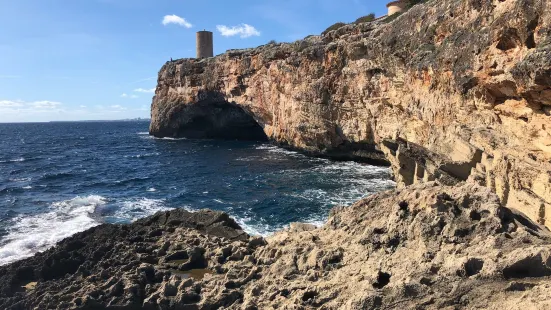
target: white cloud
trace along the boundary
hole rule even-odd
[[[32,102],[29,104],[33,107],[43,109],[54,109],[61,105],[61,103],[60,102],[48,101],[34,101],[36,102]]]
[[[133,90],[135,91],[133,92],[149,93],[154,93],[156,89],[157,88],[147,89],[142,88],[138,88]]]
[[[126,94],[128,93],[124,93],[119,97],[124,98],[126,98],[135,99],[140,97],[136,95],[131,94],[133,95]]]
[[[41,109],[53,109],[57,108],[62,105],[60,102],[50,101],[45,100],[41,101],[27,102],[19,100],[14,101],[10,100],[0,100],[0,108],[8,108],[12,109],[17,108],[18,110]]]
[[[224,25],[217,25],[217,29],[223,37],[224,36],[229,37],[233,36],[238,35],[242,38],[247,38],[253,36],[260,36],[260,32],[254,27],[250,25],[246,24],[239,24],[241,25],[229,27]]]
[[[1,100],[0,101],[0,107],[3,108],[10,108],[21,107],[25,104],[23,102],[19,101]]]
[[[176,24],[182,26],[186,28],[191,28],[193,25],[187,21],[183,18],[176,15],[165,15],[163,19],[162,24],[166,26],[167,25],[172,24]]]
[[[118,112],[127,110],[127,108],[120,105],[112,105],[108,107],[110,111],[114,112]]]
[[[40,101],[8,100],[0,99],[0,122],[23,122],[36,121],[40,122],[44,121],[61,120],[74,120],[107,119],[136,118],[138,117],[145,118],[149,117],[149,109],[145,109],[146,105],[139,105],[139,108],[129,108],[119,104],[111,105],[94,105],[90,106],[82,105],[69,106],[60,102],[44,100]]]

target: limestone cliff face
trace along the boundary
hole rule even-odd
[[[184,59],[168,63],[160,70],[156,94],[152,106],[151,134],[158,136],[216,137],[218,132],[240,128],[240,134],[225,134],[226,138],[245,138],[243,132],[254,132],[253,138],[258,138],[257,123],[270,141],[313,153],[355,157],[371,157],[381,150],[393,168],[400,186],[437,179],[446,185],[468,180],[490,187],[507,206],[519,209],[541,223],[551,225],[551,0],[438,0],[415,6],[397,18],[346,26],[322,36],[314,36],[292,43],[266,45],[255,49],[229,51],[216,57],[202,60]],[[233,114],[220,113],[221,109],[232,109]]]

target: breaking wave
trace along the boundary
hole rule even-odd
[[[106,204],[106,198],[94,195],[84,197],[77,197],[73,199],[57,202],[50,205],[48,212],[29,216],[25,215],[21,215],[12,219],[13,225],[8,228],[8,234],[3,240],[0,250],[0,266],[23,258],[31,256],[35,253],[46,250],[65,238],[100,224],[91,216],[95,211],[96,207]]]

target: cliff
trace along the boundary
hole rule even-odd
[[[519,209],[540,223],[551,225],[551,0],[439,0],[417,5],[400,16],[343,27],[322,36],[314,36],[292,43],[272,44],[245,50],[231,50],[217,57],[200,60],[184,59],[166,63],[159,73],[158,84],[152,106],[151,135],[162,136],[206,137],[252,139],[268,139],[278,144],[314,154],[353,159],[363,159],[390,163],[400,186],[435,180],[450,186],[469,179],[492,189],[505,205]]]
[[[64,240],[54,248],[27,259],[0,268],[0,309],[11,309],[249,309],[549,309],[551,305],[551,236],[548,230],[519,213],[502,207],[497,196],[488,189],[472,184],[448,187],[429,182],[378,194],[348,207],[335,208],[325,226],[317,229],[306,224],[292,224],[290,229],[278,233],[267,240],[247,236],[226,214],[209,211],[193,213],[177,210],[157,214],[129,225],[102,225]]]

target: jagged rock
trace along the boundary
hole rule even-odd
[[[189,282],[195,283],[210,272],[205,267],[217,268],[220,264],[212,257],[204,255],[207,250],[212,252],[225,244],[242,244],[235,241],[248,242],[251,238],[225,213],[211,211],[189,212],[182,209],[159,213],[149,218],[142,219],[130,225],[115,225],[105,224],[77,234],[58,243],[56,247],[27,259],[4,266],[0,266],[2,277],[0,284],[0,309],[55,309],[125,307],[131,309],[150,306],[155,309],[165,302],[172,303],[174,299],[199,301],[198,293],[189,293],[183,297],[180,287],[181,278],[189,278],[181,284],[187,289]],[[150,255],[144,252],[158,253],[159,257]],[[175,267],[171,262],[177,262]]]
[[[503,207],[497,196],[488,189],[472,183],[444,186],[429,182],[374,195],[351,206],[335,208],[326,224],[320,228],[297,224],[266,239],[247,237],[226,214],[204,210],[194,214],[180,210],[161,213],[130,225],[104,225],[76,235],[59,243],[57,247],[22,261],[0,267],[3,277],[0,305],[1,309],[100,309],[112,307],[130,309],[387,309],[545,309],[551,307],[551,232],[519,212]],[[39,271],[51,268],[53,261],[62,258],[81,258],[80,265],[45,278]],[[138,252],[149,247],[153,252],[164,248],[168,253],[155,264],[140,262]],[[136,235],[147,235],[159,229],[163,232],[141,241],[135,241]],[[229,231],[230,238],[207,228],[211,225]],[[109,234],[109,245],[103,238]],[[178,219],[178,225],[169,219]]]
[[[261,280],[252,283],[247,288],[260,294],[248,298],[262,309],[276,305],[283,308],[295,305],[305,308],[344,309],[387,309],[391,308],[414,309],[511,309],[528,308],[541,309],[551,306],[551,294],[545,293],[545,289],[551,286],[550,232],[516,211],[502,207],[498,198],[487,189],[474,184],[464,184],[453,187],[430,182],[374,195],[349,207],[336,208],[325,226],[312,231],[296,232],[283,231],[268,239],[268,245],[255,254],[258,261],[264,264]],[[274,294],[286,287],[286,293]]]
[[[415,6],[398,17],[345,26],[321,36],[314,36],[292,43],[270,44],[253,49],[232,50],[210,59],[185,59],[167,63],[159,72],[158,84],[152,106],[151,134],[158,136],[187,136],[190,126],[208,136],[214,135],[211,126],[226,134],[239,129],[244,114],[262,128],[266,137],[275,143],[314,154],[350,159],[360,159],[391,163],[399,186],[436,180],[448,185],[471,179],[494,190],[505,205],[520,209],[535,221],[551,226],[551,2],[547,0],[432,0]],[[218,113],[220,106],[244,111],[236,114],[228,113],[223,120],[217,121]],[[197,128],[196,123],[202,123],[207,129]]]

